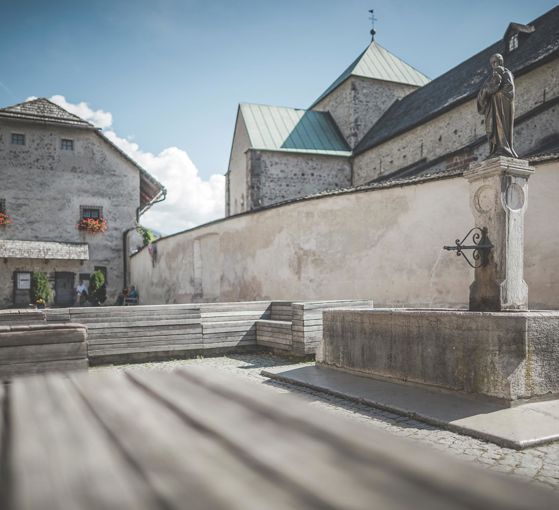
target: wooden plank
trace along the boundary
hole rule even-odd
[[[133,383],[122,374],[112,374],[108,377],[98,378],[72,378],[74,382],[99,419],[118,442],[120,447],[135,464],[140,466],[149,484],[162,502],[162,508],[171,509],[208,510],[260,510],[269,508],[270,501],[278,502],[272,507],[283,510],[299,508],[306,510],[313,507],[299,497],[285,492],[285,488],[278,484],[245,460],[227,445],[195,426],[153,395],[150,390]]]
[[[116,346],[109,348],[102,346],[92,348],[89,353],[92,356],[114,355],[121,354],[148,353],[170,353],[176,351],[184,352],[183,351],[203,349],[204,345],[202,342],[197,344],[191,344],[187,345],[181,344],[169,344],[162,346],[147,345],[135,346]]]
[[[277,350],[285,351],[287,352],[291,350],[291,345],[289,344],[284,344],[272,341],[264,340],[266,341],[258,341],[259,345]]]
[[[140,333],[134,336],[120,337],[110,336],[106,337],[102,336],[94,338],[95,339],[89,338],[89,346],[99,345],[122,344],[138,341],[145,341],[147,342],[152,341],[156,342],[175,341],[179,341],[187,343],[192,341],[201,340],[203,335],[199,334],[194,334],[186,335],[183,333],[159,335],[153,334],[146,334]]]
[[[261,339],[264,340],[273,340],[277,339],[278,342],[285,343],[292,343],[292,336],[290,335],[281,334],[273,332],[262,332],[258,331],[256,338],[259,343]]]
[[[31,329],[24,331],[12,331],[6,332],[0,331],[0,349],[11,346],[18,346],[77,342],[85,342],[86,338],[86,330],[82,328],[79,329],[75,328],[73,329]]]
[[[272,407],[245,396],[247,390],[229,380],[230,392],[215,380],[209,385],[205,377],[193,378],[191,371],[181,371],[185,382],[178,382],[175,374],[136,371],[129,376],[179,412],[184,419],[209,433],[220,442],[225,443],[278,483],[297,491],[318,508],[352,508],[356,509],[385,508],[409,508],[413,501],[413,508],[429,509],[456,508],[445,487],[441,485],[438,492],[425,490],[433,481],[422,475],[425,471],[413,470],[413,476],[405,476],[406,464],[396,467],[389,459],[368,446],[364,453],[360,450],[369,443],[362,441],[352,442],[353,433],[346,441],[346,427],[337,427],[344,433],[327,434],[324,428],[284,413],[282,408],[290,408],[286,400],[277,400],[277,395],[267,392]],[[305,415],[309,407],[299,407],[297,413]],[[261,388],[250,385],[261,397]],[[393,437],[391,444],[402,440]],[[373,440],[370,434],[365,434],[369,441]],[[359,429],[358,438],[365,429]],[[256,436],[262,440],[255,444]],[[419,492],[421,499],[416,501]]]
[[[96,329],[113,328],[111,329],[120,328],[130,328],[174,326],[180,325],[185,327],[185,329],[191,328],[195,328],[199,326],[199,320],[195,319],[159,320],[148,321],[146,320],[137,319],[124,322],[103,322],[105,323],[95,322],[87,325],[89,330]]]
[[[12,489],[13,503],[10,510],[111,509],[153,510],[160,507],[159,502],[141,474],[132,467],[76,392],[68,379],[51,375],[14,380],[11,386],[10,429],[11,443],[10,468],[13,480]]]
[[[89,365],[87,358],[82,358],[78,359],[43,361],[24,362],[20,363],[14,363],[7,365],[0,365],[0,378],[10,379],[15,376],[34,374],[40,374],[48,372],[64,372],[80,370],[87,370]]]
[[[83,340],[78,342],[53,344],[29,345],[10,347],[0,347],[0,366],[15,363],[50,361],[72,359],[87,358],[87,345]]]

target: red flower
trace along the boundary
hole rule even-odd
[[[12,219],[11,218],[8,214],[4,212],[0,212],[0,226],[3,226],[8,225],[12,223]]]
[[[83,218],[77,223],[76,228],[79,230],[86,231],[92,233],[101,233],[106,231],[108,227],[107,220],[101,217],[99,218]]]

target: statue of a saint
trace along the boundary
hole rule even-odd
[[[515,95],[514,79],[512,73],[504,67],[503,55],[495,54],[490,57],[490,62],[492,69],[492,74],[484,83],[478,94],[477,100],[478,112],[485,115],[485,127],[490,146],[489,158],[498,156],[502,156],[518,158],[513,146],[514,99]]]

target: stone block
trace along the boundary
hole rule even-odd
[[[366,310],[339,310],[325,311],[322,349],[317,360],[321,364],[370,376],[430,385],[444,389],[493,397],[509,403],[523,399],[551,397],[559,393],[559,312],[552,311],[534,312],[477,312],[445,310],[370,309]]]

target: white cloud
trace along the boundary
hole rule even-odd
[[[169,147],[157,154],[143,151],[137,143],[116,134],[112,128],[112,113],[101,110],[94,110],[85,102],[74,104],[67,101],[64,96],[56,95],[49,99],[67,110],[101,128],[106,136],[116,145],[163,184],[167,189],[167,197],[164,202],[154,205],[141,219],[142,224],[163,233],[168,234],[189,228],[224,216],[225,179],[223,175],[212,175],[207,181],[201,178],[197,169],[186,152],[178,147]]]

